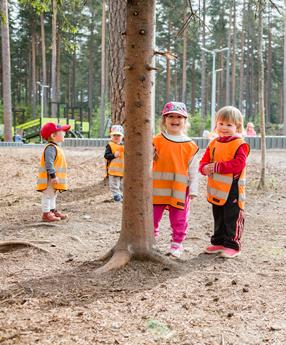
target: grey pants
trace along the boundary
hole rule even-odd
[[[118,195],[122,196],[123,194],[123,177],[117,176],[115,176],[109,175],[109,187],[111,192],[113,196]]]

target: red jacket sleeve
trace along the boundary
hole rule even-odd
[[[202,170],[205,165],[209,164],[211,160],[210,155],[210,150],[208,146],[207,148],[201,160],[200,159],[199,168],[199,172],[204,175],[205,175]]]
[[[214,172],[222,174],[227,174],[231,173],[235,175],[240,174],[241,172],[245,167],[248,154],[248,148],[247,144],[242,144],[238,149],[234,158],[231,160],[224,162],[216,162],[214,169]]]

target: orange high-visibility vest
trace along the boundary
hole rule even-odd
[[[153,204],[163,204],[172,206],[180,209],[184,209],[185,205],[186,192],[189,182],[188,172],[190,163],[198,150],[197,145],[190,139],[185,142],[175,142],[165,138],[163,134],[161,134],[153,138],[153,143],[158,159],[153,162]]]
[[[119,145],[113,142],[109,142],[110,147],[113,154],[117,151],[121,152],[120,153],[120,156],[116,158],[115,158],[109,162],[107,167],[108,175],[117,176],[123,177],[124,171],[124,147],[123,145]]]
[[[215,173],[208,177],[207,194],[208,201],[213,204],[221,206],[225,204],[228,198],[231,187],[233,180],[233,174],[221,174]],[[214,162],[225,162],[235,158],[236,153],[239,147],[245,143],[244,139],[238,138],[228,142],[220,142],[215,138],[209,145],[211,161]],[[244,168],[241,173],[238,182],[238,191],[239,195],[238,200],[238,204],[239,208],[244,209],[245,203],[245,195],[246,173],[246,169]],[[248,151],[249,155],[250,149],[247,143]]]
[[[60,147],[52,143],[48,143],[45,148],[42,154],[38,175],[36,190],[38,191],[42,191],[48,188],[48,174],[45,165],[45,150],[48,146],[53,145],[56,149],[56,157],[54,162],[54,166],[56,171],[56,177],[58,178],[59,182],[58,184],[53,184],[53,189],[63,191],[68,189],[67,180],[67,165],[63,151]]]

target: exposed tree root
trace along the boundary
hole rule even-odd
[[[105,261],[109,259],[113,256],[114,252],[114,247],[111,249],[106,253],[97,259],[95,260],[98,261]]]
[[[19,241],[3,241],[5,242],[0,242],[0,253],[4,253],[8,252],[13,251],[24,248],[32,248],[45,253],[49,253],[50,252],[37,246],[29,242]]]
[[[155,250],[153,250],[153,251],[142,254],[138,254],[134,255],[134,258],[140,260],[146,261],[150,261],[155,263],[159,263],[168,266],[177,266],[178,262],[170,259],[164,255],[159,252]]]
[[[119,269],[123,267],[131,260],[132,256],[132,254],[127,250],[116,250],[109,261],[103,266],[99,268],[94,272],[97,274],[101,274],[109,272],[109,271]]]

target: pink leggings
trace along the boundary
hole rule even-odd
[[[172,242],[182,243],[186,236],[188,225],[188,218],[190,206],[190,199],[188,193],[187,193],[185,201],[185,209],[179,209],[172,206],[168,205],[169,213],[169,217],[172,230]],[[153,205],[154,232],[156,238],[159,234],[159,224],[162,218],[165,209],[166,209],[167,205]]]

